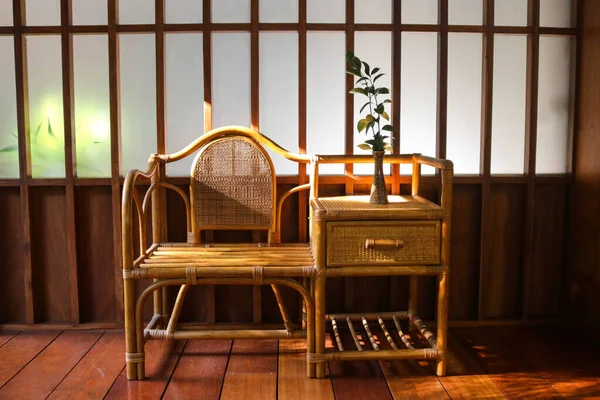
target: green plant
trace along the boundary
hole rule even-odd
[[[361,108],[359,112],[361,115],[365,108],[369,107],[369,111],[367,115],[359,120],[357,124],[357,129],[359,133],[365,131],[366,135],[371,130],[372,138],[357,146],[364,150],[381,151],[392,150],[391,146],[384,140],[390,137],[385,135],[385,132],[393,132],[393,126],[381,120],[389,121],[390,117],[385,110],[385,105],[392,102],[390,99],[380,99],[384,95],[389,95],[390,91],[387,87],[375,87],[375,82],[385,75],[378,67],[371,68],[369,64],[361,60],[350,51],[347,51],[347,61],[349,66],[347,73],[358,77],[356,83],[357,87],[353,88],[349,93],[360,94],[366,96],[368,100]]]

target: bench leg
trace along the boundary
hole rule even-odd
[[[449,289],[448,282],[448,272],[444,272],[442,275],[438,276],[438,307],[437,330],[437,345],[438,349],[442,354],[442,358],[437,361],[437,376],[446,376],[447,352],[447,331],[448,309],[448,293]]]
[[[124,279],[124,320],[125,330],[126,352],[126,371],[128,380],[138,380],[136,357],[137,350],[136,341],[135,307],[135,292],[134,281],[131,279]]]

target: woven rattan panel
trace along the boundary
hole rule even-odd
[[[272,225],[272,215],[274,204],[274,181],[272,168],[267,157],[251,140],[239,137],[216,140],[206,146],[199,155],[192,171],[192,186],[194,205],[194,219],[201,230],[203,226],[259,226],[263,227]]]
[[[329,222],[327,230],[327,266],[399,264],[439,264],[440,225],[438,221],[405,221],[389,222]],[[381,249],[367,249],[365,245],[367,239],[397,239],[403,242],[403,248]]]

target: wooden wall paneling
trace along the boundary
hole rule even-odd
[[[211,1],[203,1],[203,24],[204,28],[203,33],[203,71],[204,75],[203,79],[204,85],[204,132],[212,131],[212,28],[213,30],[212,18]],[[208,285],[206,302],[207,312],[207,319],[210,324],[216,322],[215,311],[215,305],[216,297],[214,285]],[[205,237],[207,242],[214,241],[213,231],[205,231]]]
[[[108,49],[109,71],[109,98],[110,120],[111,172],[111,194],[113,235],[113,257],[115,280],[116,319],[120,322],[124,320],[122,260],[121,235],[121,186],[120,179],[121,157],[120,120],[119,62],[119,51],[117,34],[118,14],[118,0],[108,0]]]
[[[532,263],[530,267],[530,286],[529,297],[524,299],[529,303],[529,316],[533,318],[550,317],[560,315],[561,311],[562,295],[566,288],[563,282],[564,268],[567,263],[566,255],[567,239],[568,204],[567,200],[568,188],[561,185],[536,185],[535,195],[534,236],[534,244],[532,258]]]
[[[74,179],[76,174],[75,145],[74,99],[73,66],[73,40],[68,28],[72,23],[72,0],[60,0],[61,12],[61,25],[62,85],[64,129],[65,155],[66,195],[66,222],[67,246],[66,251],[69,268],[71,322],[78,324],[80,317],[79,305],[78,274],[76,235],[75,198]]]
[[[452,279],[450,281],[450,307],[449,314],[451,320],[466,320],[477,319],[479,274],[479,261],[480,253],[479,249],[481,204],[481,188],[477,185],[455,185],[453,189],[453,217],[451,233],[452,239],[450,262]]]
[[[527,37],[527,69],[526,108],[525,151],[524,170],[527,177],[527,187],[524,238],[523,284],[524,282],[522,318],[528,319],[530,310],[529,300],[532,294],[531,270],[534,262],[534,231],[536,200],[535,182],[538,106],[539,61],[540,39],[539,35],[540,15],[540,0],[528,0],[528,24],[532,29],[532,34]]]
[[[67,246],[68,238],[66,216],[66,197],[65,188],[57,187],[47,188],[31,188],[31,214],[32,230],[31,247],[36,250],[32,254],[32,273],[35,278],[33,281],[35,322],[72,322],[70,268],[68,259]]]
[[[31,176],[31,160],[29,134],[29,101],[28,97],[26,43],[23,33],[25,22],[25,0],[13,0],[14,51],[15,57],[15,75],[17,114],[18,146],[19,156],[20,192],[23,240],[22,244],[24,277],[23,282],[23,289],[25,296],[26,323],[31,324],[35,323],[32,278],[31,230],[29,187],[27,183]]]
[[[114,244],[112,239],[112,220],[103,217],[111,213],[112,203],[110,186],[93,186],[91,187],[76,187],[75,192],[76,224],[77,228],[77,255],[79,294],[80,323],[99,322],[110,322],[116,320],[116,302],[114,296],[106,296],[114,290],[115,284],[115,277],[113,265]]]
[[[493,211],[487,224],[483,229],[488,230],[483,234],[491,239],[491,245],[487,250],[487,272],[484,280],[480,282],[480,290],[482,290],[482,310],[483,318],[501,318],[512,319],[520,317],[522,303],[521,298],[522,289],[523,235],[522,223],[526,211],[525,207],[526,187],[513,185],[492,185],[490,193],[489,206]]]
[[[491,195],[490,182],[491,160],[493,83],[494,49],[494,14],[495,0],[484,0],[483,17],[485,31],[483,36],[482,51],[482,90],[480,162],[480,172],[482,176],[481,190],[481,214],[480,263],[478,319],[484,319],[483,304],[483,297],[488,288],[483,285],[487,280],[487,274],[490,262],[489,254],[493,246],[492,237],[488,236],[491,215],[490,200]]]
[[[0,264],[0,273],[2,277],[0,282],[0,323],[18,322],[22,323],[26,321],[27,313],[26,314],[25,292],[23,288],[24,277],[23,258],[23,233],[20,192],[18,187],[4,188],[0,192],[0,238],[0,253],[2,257]]]

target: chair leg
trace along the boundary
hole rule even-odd
[[[288,332],[290,332],[294,329],[290,321],[289,315],[286,308],[280,293],[279,291],[279,287],[276,285],[271,285],[271,287],[273,291],[281,313],[285,327]]]
[[[448,309],[448,273],[444,272],[442,275],[438,276],[438,307],[437,330],[437,343],[438,351],[442,353],[442,358],[437,361],[437,371],[436,369],[437,376],[446,376],[447,356],[447,331]]]
[[[306,312],[306,326],[307,348],[307,354],[315,354],[315,332],[314,328],[315,320],[315,309],[313,303],[312,307],[304,301]],[[316,365],[311,362],[307,362],[307,376],[310,378],[315,378],[316,374]]]
[[[317,356],[325,356],[325,299],[326,279],[325,274],[319,274],[315,279],[315,330],[315,352]],[[316,378],[325,378],[325,361],[321,361],[316,364]]]
[[[125,330],[126,352],[126,371],[128,380],[137,380],[138,378],[136,360],[135,355],[137,351],[136,340],[135,306],[135,300],[134,296],[135,291],[134,282],[132,279],[124,279],[124,320]]]

